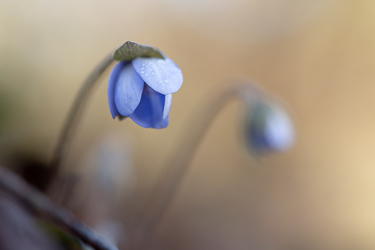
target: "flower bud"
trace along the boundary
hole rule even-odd
[[[255,105],[247,114],[245,126],[246,142],[249,149],[259,152],[279,151],[283,151],[289,148],[293,145],[295,137],[295,132],[293,124],[285,109],[279,104],[273,101],[265,100],[267,101],[262,100],[255,103]]]

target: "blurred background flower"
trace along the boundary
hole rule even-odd
[[[289,103],[298,118],[297,124],[298,140],[294,148],[288,152],[255,161],[242,150],[237,138],[244,135],[239,131],[238,107],[235,102],[226,107],[209,129],[162,230],[159,243],[165,249],[335,249],[354,248],[373,249],[375,228],[375,175],[373,150],[375,146],[374,113],[375,45],[375,1],[300,0],[263,1],[259,0],[177,1],[89,1],[5,0],[0,2],[0,76],[1,92],[9,94],[13,111],[0,135],[0,163],[12,165],[11,155],[16,151],[27,152],[48,161],[71,102],[85,77],[98,62],[110,51],[128,40],[149,44],[161,49],[178,63],[184,73],[184,88],[175,94],[169,129],[158,131],[141,129],[135,123],[112,120],[108,111],[106,91],[107,74],[91,103],[65,167],[74,169],[88,148],[111,129],[133,134],[133,147],[135,171],[138,179],[133,195],[138,198],[131,206],[125,201],[118,208],[127,227],[134,224],[135,218],[126,215],[135,213],[143,205],[142,199],[153,186],[166,158],[178,139],[187,114],[194,112],[197,102],[204,99],[211,89],[226,80],[237,76],[254,79]]]
[[[293,124],[289,115],[282,105],[273,100],[264,99],[253,103],[253,107],[249,107],[245,119],[245,139],[250,152],[259,153],[263,153],[282,152],[288,150],[293,145],[295,138],[295,133]]]

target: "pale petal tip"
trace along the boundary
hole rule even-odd
[[[165,95],[174,93],[178,91],[181,87],[183,83],[183,77],[182,72],[178,65],[174,63],[172,59],[168,58],[164,59],[152,58],[137,58],[132,61],[133,66],[135,70],[141,77],[151,88],[160,93]]]

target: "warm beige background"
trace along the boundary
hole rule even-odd
[[[0,135],[1,161],[7,163],[12,152],[32,152],[47,161],[52,151],[57,135],[74,95],[85,76],[104,55],[127,40],[153,45],[161,49],[176,61],[183,71],[185,80],[182,89],[174,95],[170,127],[162,131],[142,129],[130,121],[119,122],[111,119],[107,103],[106,90],[107,73],[94,97],[68,161],[68,165],[77,165],[89,147],[110,132],[131,142],[139,189],[146,191],[151,187],[185,124],[212,89],[229,79],[241,78],[254,79],[289,103],[294,112],[298,137],[295,147],[286,153],[255,160],[243,150],[240,126],[242,107],[235,102],[227,106],[212,125],[199,150],[160,235],[164,249],[375,249],[375,243],[375,42],[375,1],[366,0],[278,0],[166,1],[52,1],[48,0],[20,1],[2,0],[0,4],[0,90],[5,92],[10,106],[7,126]]]

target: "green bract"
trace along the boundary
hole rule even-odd
[[[156,58],[165,59],[165,58],[159,50],[151,46],[139,44],[131,41],[127,41],[114,52],[113,59],[119,61],[130,61],[138,57],[143,57],[148,58],[152,57]]]

